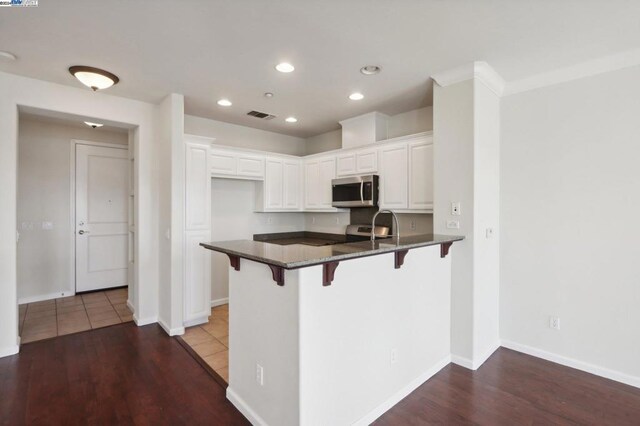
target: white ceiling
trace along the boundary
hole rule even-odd
[[[476,60],[487,61],[508,82],[573,64],[640,47],[640,1],[604,0],[385,0],[237,0],[233,1],[165,0],[115,1],[93,0],[41,0],[38,8],[0,8],[0,48],[19,56],[15,62],[0,59],[0,70],[78,87],[79,83],[66,71],[70,65],[88,65],[107,69],[122,78],[118,85],[108,90],[110,94],[154,102],[172,92],[185,94],[185,113],[305,137],[338,128],[337,121],[376,109],[390,115],[431,104],[431,75]],[[279,116],[267,123],[244,115],[253,108]],[[375,63],[383,68],[382,74],[366,77],[359,73],[360,66]],[[294,64],[297,70],[289,75],[276,72],[273,67],[284,59]],[[346,97],[353,91],[361,91],[366,99],[354,103]],[[217,106],[217,99],[227,97],[234,103],[229,109]],[[300,120],[292,125],[283,121],[291,114]],[[272,99],[263,98],[265,90],[276,93]]]

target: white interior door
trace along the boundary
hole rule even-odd
[[[128,232],[128,206],[129,168],[128,151],[125,147],[117,148],[83,145],[76,145],[75,215],[76,277],[76,292],[81,292],[127,285]]]

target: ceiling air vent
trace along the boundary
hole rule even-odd
[[[253,110],[253,111],[248,112],[247,115],[258,118],[264,120],[270,120],[276,117],[275,115],[270,114]]]

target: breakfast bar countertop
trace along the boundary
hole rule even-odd
[[[210,250],[227,254],[230,257],[234,257],[246,259],[285,269],[295,269],[386,253],[401,252],[416,248],[437,245],[441,245],[442,258],[447,254],[449,246],[454,242],[464,240],[463,236],[456,236],[425,234],[423,235],[401,236],[399,239],[395,237],[370,241],[350,242],[330,245],[316,246],[297,244],[284,245],[262,241],[237,240],[203,243],[199,244]]]

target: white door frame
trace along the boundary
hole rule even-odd
[[[82,145],[97,146],[110,148],[125,149],[130,152],[129,145],[97,142],[75,139],[70,140],[70,243],[70,272],[69,295],[76,295],[76,238],[75,234],[76,224],[76,173],[76,145]],[[130,238],[127,237],[128,244],[130,244]],[[127,277],[131,276],[127,271]],[[130,297],[126,301],[129,304]],[[131,247],[128,247],[129,254]],[[129,204],[129,209],[132,207]]]

